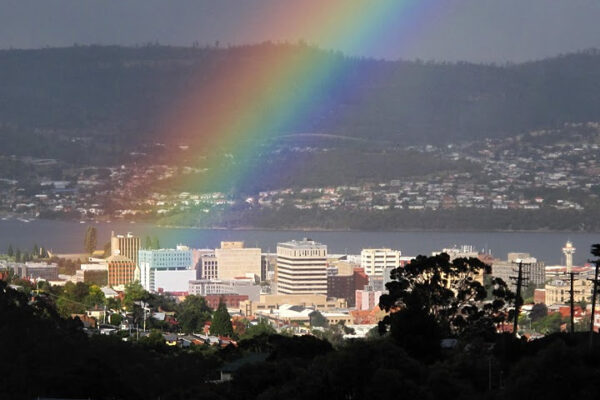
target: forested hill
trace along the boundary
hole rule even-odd
[[[316,49],[305,45],[263,44],[230,48],[184,48],[149,46],[132,48],[95,46],[32,50],[0,50],[0,135],[6,129],[55,133],[77,136],[100,135],[140,139],[140,135],[152,135],[163,129],[164,116],[170,114],[177,119],[177,108],[192,91],[205,90],[209,83],[219,78],[219,72],[232,64],[249,71],[264,68],[263,62],[281,57],[302,62],[305,58],[335,66],[337,84],[319,91],[319,98],[311,99],[319,106],[315,113],[289,129],[298,132],[319,132],[390,141],[403,144],[502,136],[533,129],[556,126],[566,122],[600,121],[600,51],[591,51],[523,64],[502,66],[375,60],[345,57],[338,53]],[[272,87],[265,90],[288,90],[283,95],[288,98],[305,94],[304,82],[290,82],[287,88]],[[271,118],[267,109],[263,118]],[[214,95],[215,100],[227,97]],[[176,132],[184,136],[191,132]]]

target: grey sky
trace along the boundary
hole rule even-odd
[[[267,41],[296,41],[300,38],[329,49],[333,45],[324,37],[315,37],[310,25],[291,32],[285,30],[285,23],[272,23],[295,19],[292,3],[299,4],[301,0],[168,0],[0,0],[0,48],[38,48],[46,46],[68,46],[74,44],[114,44],[131,45],[157,41],[162,44],[191,45],[195,40],[202,44],[211,44],[218,40],[223,44],[241,44]],[[535,59],[600,46],[600,0],[409,0],[418,3],[414,21],[401,20],[397,26],[387,29],[378,41],[359,55],[389,58],[484,61],[489,62],[519,61]],[[355,52],[339,43],[334,43],[338,50]],[[337,0],[319,0],[324,2]]]

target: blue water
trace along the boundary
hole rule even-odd
[[[527,252],[550,265],[563,263],[561,249],[567,240],[571,240],[577,249],[574,258],[575,264],[582,265],[590,256],[589,252],[591,244],[600,242],[600,234],[588,233],[567,233],[557,232],[545,233],[533,232],[529,233],[481,232],[414,232],[282,231],[248,230],[224,230],[159,227],[147,224],[115,223],[92,223],[98,230],[98,247],[109,241],[111,229],[120,234],[129,232],[142,237],[142,244],[146,235],[157,236],[162,247],[173,247],[178,244],[183,244],[197,248],[211,248],[218,247],[221,240],[244,240],[247,246],[260,247],[265,251],[275,252],[277,242],[308,237],[326,244],[330,253],[344,253],[357,254],[364,247],[389,247],[402,250],[403,255],[427,254],[445,247],[465,244],[472,245],[479,250],[490,250],[494,256],[505,259],[508,252]],[[27,251],[37,244],[53,250],[59,253],[74,253],[83,251],[83,239],[87,224],[72,222],[37,220],[26,223],[13,219],[0,221],[0,251],[5,252],[9,244]]]

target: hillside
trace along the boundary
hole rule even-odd
[[[558,126],[566,122],[600,121],[600,52],[591,51],[523,64],[501,66],[373,60],[352,58],[302,45],[264,44],[231,48],[181,48],[154,46],[134,48],[93,46],[32,50],[0,50],[0,134],[8,130],[24,135],[41,134],[79,137],[101,135],[123,144],[154,138],[165,132],[165,115],[177,116],[177,106],[195,91],[204,90],[226,66],[235,65],[250,70],[260,68],[266,57],[302,60],[304,56],[336,65],[337,81],[333,88],[319,91],[317,111],[285,133],[319,132],[406,144],[505,136],[537,128]],[[282,95],[291,98],[304,94],[300,82],[290,85]],[[184,138],[191,132],[171,132]],[[267,90],[283,90],[273,87]],[[204,110],[198,109],[200,117]]]

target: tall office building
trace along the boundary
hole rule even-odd
[[[261,268],[262,264],[260,248],[246,248],[243,242],[238,241],[234,242],[221,242],[221,247],[214,250],[217,263],[218,279],[225,280],[233,279],[246,276],[252,274],[261,277]]]
[[[361,266],[368,276],[379,276],[383,278],[384,272],[387,268],[397,268],[401,266],[400,260],[401,252],[398,250],[394,250],[386,248],[382,248],[378,249],[363,249],[361,253]]]
[[[142,286],[147,290],[153,292],[163,289],[166,291],[187,291],[189,286],[189,281],[197,279],[192,250],[185,246],[177,246],[177,249],[143,250],[139,250],[139,262]]]
[[[139,266],[138,259],[138,253],[140,249],[140,238],[135,236],[131,233],[128,232],[126,235],[115,235],[114,232],[111,232],[111,255],[119,254],[133,261],[136,266]]]
[[[108,285],[113,287],[116,286],[123,286],[132,282],[135,280],[136,265],[131,259],[117,253],[112,255],[106,259],[108,275]]]
[[[277,244],[277,286],[279,294],[327,294],[327,246],[311,240],[305,239],[301,241],[292,241]]]
[[[492,276],[496,278],[501,278],[504,282],[508,284],[511,290],[516,291],[516,279],[510,279],[516,277],[518,269],[518,263],[522,261],[524,265],[523,274],[528,280],[528,284],[532,284],[538,287],[544,286],[546,279],[545,268],[545,264],[543,261],[539,261],[528,253],[520,253],[512,252],[507,254],[507,260],[494,260],[492,263]]]
[[[218,279],[218,262],[214,252],[211,254],[205,254],[200,258],[199,265],[199,273],[197,273],[197,279],[213,280]]]

